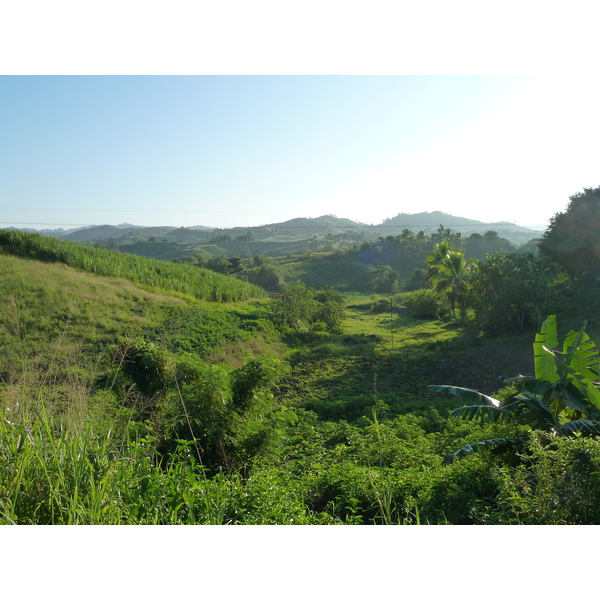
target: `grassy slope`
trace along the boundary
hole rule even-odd
[[[191,349],[196,352],[203,351],[212,362],[219,362],[221,349],[233,364],[239,364],[246,357],[266,350],[263,336],[255,331],[252,324],[255,300],[216,304],[164,292],[150,291],[127,280],[97,276],[56,263],[47,263],[0,254],[0,343],[4,347],[0,357],[0,375],[7,381],[22,380],[25,376],[31,382],[40,377],[49,360],[64,360],[77,369],[97,360],[105,351],[121,340],[138,336],[158,336],[165,330],[175,337],[188,336]],[[237,336],[236,324],[240,318],[248,320],[249,326]]]
[[[0,230],[0,245],[4,253],[48,262],[56,262],[99,275],[124,278],[154,290],[165,290],[172,293],[184,294],[199,299],[221,302],[240,300],[254,297],[261,298],[266,296],[265,291],[254,285],[201,268],[140,257],[134,255],[85,246],[72,242],[58,240],[44,237],[38,234],[28,234],[16,231]]]
[[[9,256],[0,256],[0,294],[2,321],[4,333],[15,332],[18,327],[23,335],[38,340],[51,338],[60,334],[66,327],[70,336],[87,341],[107,339],[116,335],[128,335],[151,324],[167,307],[187,304],[183,299],[168,294],[147,291],[126,280],[95,276],[60,264],[50,264]]]

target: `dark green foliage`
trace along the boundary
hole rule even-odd
[[[483,449],[516,451],[521,449],[528,440],[527,437],[522,436],[519,437],[490,438],[480,441],[467,444],[458,450],[448,455],[444,460],[444,464],[452,464],[456,458],[467,456]]]
[[[249,361],[245,365],[234,372],[231,386],[233,407],[240,412],[246,411],[254,407],[255,403],[261,398],[260,394],[265,392],[271,389],[276,381],[283,373],[280,361],[272,358],[265,357],[260,359],[253,359]]]
[[[427,287],[427,272],[424,268],[415,267],[412,274],[410,278],[406,280],[402,283],[402,291],[407,292],[423,289]]]
[[[378,293],[395,294],[398,290],[398,273],[389,266],[381,266],[371,267],[369,271],[369,276],[371,283],[371,288],[374,292]]]
[[[278,292],[281,288],[284,281],[284,277],[276,267],[272,266],[263,265],[247,271],[247,277],[249,282],[271,292]]]
[[[538,317],[549,297],[548,289],[553,277],[552,270],[548,262],[531,254],[503,253],[486,257],[485,262],[479,262],[474,265],[470,276],[471,296],[477,325],[488,335],[497,335],[509,331],[523,331],[532,326],[539,326]]]
[[[567,209],[554,215],[547,230],[545,231],[539,244],[540,251],[548,256],[569,273],[573,277],[600,275],[600,187],[596,188],[587,188],[571,197]]]
[[[499,508],[497,499],[502,489],[503,483],[500,471],[497,466],[499,461],[490,454],[478,455],[467,461],[460,461],[435,472],[429,482],[430,486],[426,500],[419,505],[422,518],[433,524],[478,525],[495,524]]]
[[[124,372],[144,395],[150,397],[165,391],[173,381],[173,365],[164,349],[151,342],[140,339],[136,339],[124,344],[118,351]]]
[[[461,234],[440,226],[437,232],[427,236],[422,230],[416,234],[406,228],[400,235],[384,237],[380,237],[376,242],[364,242],[357,251],[347,251],[348,257],[354,252],[358,260],[372,265],[386,265],[392,267],[396,271],[408,274],[415,269],[421,268],[426,259],[433,251],[436,244],[448,244],[456,249],[462,249],[466,259],[478,259],[483,260],[487,254],[493,254],[497,252],[516,252],[516,247],[507,240],[501,237],[494,231],[488,231],[483,235],[475,233],[464,239]]]
[[[514,245],[504,238],[500,237],[496,231],[488,231],[483,235],[476,233],[472,234],[462,242],[466,256],[471,259],[481,260],[485,260],[486,256],[498,253],[513,253],[518,250]]]
[[[314,317],[315,323],[321,323],[325,325],[325,330],[332,333],[341,333],[342,329],[341,326],[342,322],[345,317],[345,308],[346,304],[344,296],[338,291],[331,288],[321,290],[316,290],[314,294],[315,300],[319,303],[316,313]]]
[[[178,386],[165,399],[160,417],[164,421],[160,451],[167,454],[172,452],[178,440],[183,439],[195,442],[202,464],[214,471],[220,467],[230,472],[249,469],[254,458],[275,451],[274,443],[280,434],[282,423],[286,421],[285,411],[276,406],[272,390],[276,382],[286,371],[286,365],[273,357],[265,356],[260,359],[251,359],[243,366],[230,373],[224,367],[207,365],[190,357],[179,362],[176,368]]]
[[[455,308],[459,308],[462,321],[468,320],[466,311],[471,299],[471,289],[469,283],[470,266],[465,259],[464,250],[460,249],[455,250],[449,240],[445,239],[433,247],[432,253],[427,258],[426,263],[429,269],[427,277],[434,291],[447,297],[452,314],[455,315]]]
[[[400,271],[407,272],[423,263],[433,244],[430,238],[421,231],[416,234],[406,228],[401,234],[396,236],[380,237],[376,242],[363,244],[357,252],[357,260],[375,265],[388,265]]]
[[[408,314],[413,318],[424,319],[434,319],[439,318],[447,314],[449,310],[448,301],[430,289],[424,289],[404,293],[399,295],[398,299],[406,309]]]

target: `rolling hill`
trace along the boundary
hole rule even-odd
[[[434,212],[400,213],[376,225],[370,225],[331,215],[325,215],[315,218],[299,217],[282,222],[250,227],[237,227],[220,229],[198,226],[188,228],[167,226],[141,227],[127,224],[120,226],[103,225],[69,230],[60,229],[39,231],[42,235],[81,242],[90,242],[114,239],[120,244],[126,240],[130,243],[152,237],[160,237],[168,241],[183,243],[208,243],[215,238],[219,238],[223,241],[292,241],[343,234],[360,234],[363,239],[373,239],[381,236],[398,235],[406,228],[416,232],[422,230],[428,233],[435,232],[440,225],[468,235],[493,230],[513,243],[522,244],[540,235],[539,231],[507,222],[488,223],[435,211]]]

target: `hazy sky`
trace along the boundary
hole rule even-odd
[[[120,224],[229,227],[273,223],[296,217],[331,214],[367,223],[378,223],[401,212],[441,211],[488,222],[503,220],[525,225],[541,224],[567,206],[569,195],[600,184],[600,144],[599,77],[431,76],[0,76],[0,226],[47,228],[102,224]]]

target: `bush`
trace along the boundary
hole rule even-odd
[[[322,331],[324,326],[329,333],[341,333],[341,324],[345,316],[345,301],[343,295],[334,289],[316,290],[299,281],[286,285],[279,297],[271,302],[270,309],[270,317],[277,328],[287,333],[313,333],[316,324],[317,331]]]
[[[538,431],[533,436],[526,452],[521,456],[523,463],[515,467],[502,469],[503,488],[498,500],[504,510],[502,522],[507,523],[532,524],[600,524],[600,440],[588,438],[556,438]]]
[[[449,308],[445,299],[441,297],[432,290],[427,289],[403,293],[398,296],[400,300],[410,316],[414,318],[425,319],[429,319],[440,318],[448,313]]]

